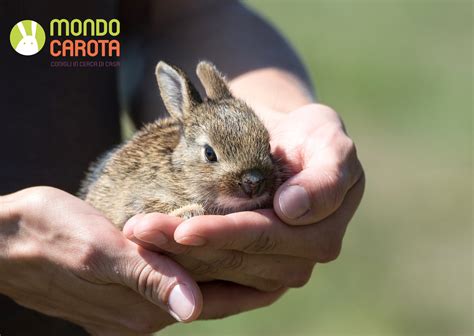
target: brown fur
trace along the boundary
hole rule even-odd
[[[196,71],[209,97],[204,102],[181,70],[160,62],[157,67],[156,74],[162,98],[171,117],[148,124],[135,134],[131,140],[109,153],[91,168],[81,190],[82,198],[101,211],[117,226],[122,228],[127,219],[138,213],[161,212],[183,217],[205,214],[222,214],[271,206],[274,193],[282,181],[281,169],[270,153],[269,134],[252,109],[242,101],[232,97],[224,78],[212,64],[200,61]],[[251,198],[243,192],[239,184],[244,173],[256,168],[265,175],[262,197]],[[204,148],[206,144],[211,146],[217,155],[217,162],[208,162],[204,155]]]

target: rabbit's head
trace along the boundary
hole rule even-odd
[[[38,43],[36,37],[36,31],[37,23],[31,20],[31,27],[32,35],[27,35],[27,34],[23,25],[21,21],[17,25],[22,36],[22,40],[18,44],[15,50],[19,53],[27,56],[35,54],[39,51]]]
[[[248,210],[271,205],[273,193],[281,182],[280,170],[270,151],[270,139],[268,131],[250,107],[242,101],[233,97],[222,74],[209,62],[200,62],[197,67],[197,74],[207,94],[207,99],[202,100],[198,92],[181,70],[160,62],[155,70],[162,98],[170,115],[179,122],[181,129],[180,142],[173,155],[171,164],[191,198],[209,210],[218,213],[242,210]]]

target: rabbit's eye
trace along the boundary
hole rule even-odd
[[[204,148],[204,153],[207,161],[210,162],[215,162],[217,161],[217,157],[213,149],[208,145],[207,144]]]

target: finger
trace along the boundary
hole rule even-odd
[[[227,269],[218,269],[214,264],[191,258],[187,258],[182,256],[173,256],[174,261],[175,260],[191,273],[191,275],[196,279],[207,278],[207,281],[214,280],[220,280],[229,281],[241,285],[257,289],[263,291],[274,291],[283,287],[282,281],[277,280],[265,279],[259,276],[251,275],[236,271],[231,271]]]
[[[196,319],[199,315],[202,309],[202,295],[198,286],[188,273],[178,264],[169,258],[160,254],[144,249],[141,247],[131,243],[121,251],[116,251],[107,262],[110,267],[108,271],[104,276],[110,282],[120,283],[129,287],[140,294],[146,299],[167,311],[177,320],[183,322],[188,322]]]
[[[215,279],[226,280],[265,291],[273,291],[282,287],[302,287],[310,278],[315,263],[307,259],[278,255],[261,255],[249,254],[238,251],[209,249],[203,248],[193,248],[191,253],[185,256],[181,255],[171,256],[181,265],[192,274],[195,279],[204,276],[211,277]]]
[[[123,233],[126,238],[149,250],[163,253],[180,254],[187,254],[190,248],[182,245],[175,242],[173,236],[175,230],[184,219],[160,213],[149,213],[147,214],[139,214],[134,216],[127,221],[123,229]]]
[[[158,246],[164,245],[168,242],[170,237],[176,228],[184,219],[160,213],[149,213],[147,214],[139,214],[134,216],[127,221],[123,229],[123,234],[129,239],[134,239],[138,242],[140,242],[147,246],[151,245]]]
[[[137,241],[135,235],[146,241],[154,241],[153,233],[159,231],[170,237],[165,243],[158,246],[138,241],[141,246],[164,253],[184,267],[196,281],[202,281],[216,279],[232,281],[239,284],[255,288],[264,291],[274,291],[282,286],[289,287],[302,287],[309,279],[315,263],[305,259],[282,255],[261,255],[249,254],[238,251],[224,250],[218,250],[213,248],[184,246],[175,242],[172,237],[176,226],[167,224],[168,219],[176,223],[175,218],[158,214],[148,214],[134,216],[126,225],[123,232],[133,241]],[[131,226],[135,226],[133,232]]]
[[[221,318],[258,308],[264,307],[270,305],[285,293],[287,289],[283,288],[272,292],[264,292],[251,288],[239,285],[230,282],[216,281],[201,284],[201,291],[202,289],[205,304],[200,319],[212,319]]]
[[[304,258],[320,262],[326,262],[334,259],[339,253],[346,227],[356,210],[362,196],[364,188],[364,180],[362,179],[348,192],[342,205],[337,211],[317,224],[300,226],[289,226],[284,223],[270,210],[262,210],[251,212],[243,212],[231,214],[224,216],[205,216],[188,219],[178,226],[174,234],[175,240],[181,244],[211,247],[215,249],[223,249],[236,250],[248,253],[286,255]]]
[[[328,133],[323,136],[319,134],[317,138],[324,138],[327,145],[318,147],[310,137],[302,150],[303,170],[285,182],[277,191],[274,198],[274,208],[276,213],[285,223],[295,225],[304,225],[318,222],[331,214],[339,208],[343,201],[347,192],[362,176],[362,168],[357,157],[355,146],[351,139],[347,137],[341,127],[332,127],[324,132]]]
[[[145,215],[146,214],[137,214],[129,219],[125,224],[122,230],[122,232],[126,238],[143,247],[151,251],[159,252],[163,251],[157,247],[153,244],[143,240],[136,238],[134,234],[134,230],[137,224]]]

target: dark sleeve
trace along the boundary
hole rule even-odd
[[[100,6],[96,1],[86,0],[76,3],[53,0],[46,2],[31,0],[0,1],[0,106],[0,194],[5,194],[36,185],[49,185],[72,193],[76,192],[90,162],[103,152],[120,142],[119,109],[117,96],[116,69],[80,68],[52,68],[49,62],[53,59],[49,53],[48,36],[44,47],[37,55],[25,56],[17,54],[8,43],[10,31],[17,22],[24,19],[34,19],[48,31],[51,18],[111,18],[115,16],[116,5],[114,1],[101,1]],[[0,335],[86,335],[82,329],[68,322],[53,318],[22,307],[5,297],[0,296]]]
[[[1,43],[0,82],[0,114],[1,118],[0,147],[1,162],[0,167],[0,195],[35,185],[47,185],[56,187],[72,193],[76,192],[90,162],[103,152],[120,142],[119,111],[115,68],[59,68],[51,67],[50,62],[55,59],[49,54],[48,35],[46,44],[38,54],[31,56],[23,56],[16,53],[8,43]],[[8,41],[11,28],[22,18],[34,18],[49,32],[49,21],[53,18],[72,18],[79,17],[114,18],[115,8],[113,1],[105,1],[99,6],[92,0],[81,2],[80,6],[67,6],[61,1],[50,1],[46,3],[31,1],[1,1],[0,6],[1,41]]]

